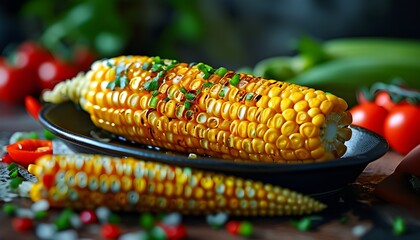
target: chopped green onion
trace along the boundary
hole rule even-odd
[[[34,218],[37,219],[45,219],[47,216],[47,212],[45,211],[36,211],[34,214]]]
[[[17,189],[22,182],[23,182],[23,178],[19,177],[13,177],[15,178],[11,179],[10,184],[10,188],[13,189]]]
[[[225,95],[225,91],[222,89],[219,93],[220,98],[221,97],[224,97]]]
[[[239,74],[235,74],[230,80],[229,83],[234,86],[237,86],[240,80],[240,78]]]
[[[184,102],[184,105],[186,109],[189,109],[192,105],[192,103],[188,101]]]
[[[183,87],[182,87],[178,90],[180,91],[184,94],[187,94],[187,90]]]
[[[186,93],[185,96],[187,100],[192,101],[196,98],[196,95],[192,93]]]
[[[159,93],[159,91],[158,90],[154,90],[152,93],[153,98],[154,97],[158,95]]]
[[[106,61],[106,65],[111,68],[115,67],[110,61]]]
[[[401,217],[396,217],[393,222],[393,233],[397,236],[399,236],[405,233],[406,231],[406,225],[404,219]]]
[[[11,170],[9,173],[10,178],[16,178],[17,177],[19,172],[18,168],[14,168],[16,169]]]
[[[203,72],[204,73],[204,77],[202,78],[207,79],[208,79],[213,72],[215,70],[210,66],[208,65],[203,63],[199,63],[198,65],[197,63],[197,68]]]
[[[166,102],[167,102],[171,99],[169,97],[165,97],[164,100]]]
[[[253,93],[249,93],[245,96],[245,100],[251,100],[253,97]]]
[[[114,81],[112,81],[108,83],[106,87],[107,89],[114,90],[116,86],[116,82]]]
[[[151,70],[153,72],[157,72],[162,70],[163,69],[163,65],[159,63],[156,63],[152,65]]]
[[[128,84],[128,78],[124,75],[122,76],[120,76],[119,81],[119,86],[121,89],[125,88]]]
[[[208,88],[214,85],[215,84],[211,82],[207,82],[203,84],[204,89],[205,88]]]
[[[142,69],[144,70],[148,70],[150,66],[150,63],[149,62],[145,62],[144,64],[143,62]]]
[[[157,64],[161,63],[162,62],[162,58],[161,60],[160,56],[156,56],[152,58],[152,61]]]
[[[226,74],[227,70],[226,68],[222,67],[218,68],[215,72],[215,74],[216,74],[221,77],[222,77]]]
[[[157,79],[153,78],[153,79],[146,82],[145,82],[143,86],[144,86],[145,90],[149,91],[158,90],[158,83]]]
[[[151,98],[150,103],[149,102],[150,107],[155,108],[157,104],[158,100],[159,99],[155,96]]]
[[[4,204],[3,207],[3,212],[7,214],[8,215],[12,215],[16,213],[17,209],[18,209],[16,205],[8,203],[9,204]]]
[[[51,132],[46,129],[44,129],[43,132],[44,137],[48,140],[53,140],[56,136]]]
[[[14,163],[9,164],[7,167],[7,169],[8,171],[12,171],[18,168],[17,164],[13,162]]]
[[[291,221],[292,226],[293,226],[300,231],[305,232],[311,229],[312,218],[306,217],[298,221],[294,220]]]

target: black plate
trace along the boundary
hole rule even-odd
[[[74,151],[88,153],[98,153],[119,156],[130,156],[140,159],[157,161],[182,166],[214,171],[275,184],[320,198],[334,195],[348,184],[354,181],[369,163],[385,154],[388,149],[388,144],[384,138],[366,129],[352,126],[353,134],[351,140],[346,143],[348,150],[344,156],[336,160],[318,163],[296,164],[246,163],[240,162],[233,162],[220,159],[205,157],[199,157],[195,159],[188,158],[186,154],[172,152],[168,155],[166,151],[113,138],[108,142],[103,142],[92,136],[92,132],[97,133],[102,132],[91,121],[89,115],[71,103],[56,104],[46,105],[42,110],[39,117],[41,124],[60,138]]]

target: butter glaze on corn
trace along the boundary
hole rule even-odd
[[[205,154],[231,160],[249,160],[263,162],[285,162],[289,163],[323,161],[337,158],[343,155],[347,149],[343,143],[351,138],[351,130],[348,126],[352,121],[350,113],[346,111],[348,105],[343,99],[322,91],[284,82],[259,78],[251,75],[227,71],[218,74],[204,70],[197,65],[190,66],[186,63],[177,63],[161,73],[144,67],[155,64],[155,58],[140,56],[123,56],[111,59],[99,61],[93,64],[91,71],[59,84],[51,91],[44,93],[44,101],[56,103],[71,100],[78,104],[89,113],[94,124],[100,128],[124,137],[129,140],[166,149],[187,153]],[[126,86],[109,89],[109,84],[122,76],[128,81]],[[144,87],[160,73],[156,91]]]
[[[233,215],[250,216],[272,216],[303,215],[321,211],[326,208],[325,204],[311,198],[285,188],[259,182],[221,174],[173,166],[152,162],[147,162],[131,158],[120,158],[97,155],[79,154],[70,155],[49,155],[41,157],[36,163],[29,166],[28,170],[40,180],[30,189],[30,196],[33,201],[47,199],[53,207],[70,207],[80,209],[90,209],[105,206],[113,210],[120,211],[158,212],[179,212],[185,214],[208,214],[223,212]]]

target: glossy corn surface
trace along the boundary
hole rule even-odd
[[[314,213],[325,209],[326,205],[309,197],[281,187],[221,174],[171,166],[163,164],[143,161],[131,158],[118,158],[98,155],[74,154],[70,155],[51,155],[40,158],[35,165],[30,165],[29,170],[40,180],[31,187],[30,196],[34,202],[46,198],[54,207],[70,207],[79,209],[96,208],[100,206],[105,206],[116,211],[177,212],[185,214],[205,214],[223,212],[233,215],[252,216],[266,216],[301,215]]]
[[[351,130],[347,127],[351,122],[351,116],[346,110],[348,105],[343,99],[322,91],[284,82],[269,80],[231,71],[224,68],[213,68],[203,63],[195,64],[179,63],[173,60],[161,59],[157,57],[131,56],[123,56],[94,63],[90,71],[71,80],[61,83],[52,91],[44,94],[44,100],[57,103],[70,99],[79,104],[89,113],[94,124],[101,128],[136,142],[181,152],[203,154],[231,160],[242,160],[264,162],[279,162],[288,163],[322,161],[338,158],[346,152],[345,142],[351,138]]]

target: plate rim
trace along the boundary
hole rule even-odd
[[[156,154],[161,155],[166,153],[160,153],[155,150],[134,148],[136,146],[130,146],[122,142],[114,143],[106,143],[84,135],[80,133],[76,133],[65,129],[61,126],[54,123],[47,117],[47,113],[57,108],[70,104],[77,108],[77,105],[71,102],[56,104],[45,104],[42,108],[39,114],[39,120],[42,126],[53,133],[58,137],[73,144],[92,149],[113,152],[117,152],[123,156],[130,156],[148,161],[155,161],[167,164],[182,165],[189,165],[194,168],[211,169],[217,169],[223,171],[235,170],[236,171],[243,171],[264,172],[268,173],[273,172],[289,172],[295,170],[300,172],[317,170],[332,167],[343,167],[367,164],[381,157],[388,151],[389,147],[388,143],[385,138],[365,128],[353,125],[349,125],[354,130],[363,132],[378,140],[378,143],[373,146],[371,150],[359,155],[340,158],[323,162],[301,163],[272,163],[250,162],[236,162],[213,157],[204,157],[200,156],[191,160],[186,156],[182,156],[174,151],[168,150],[175,153],[170,161],[164,159],[152,158],[144,155],[149,155]],[[129,150],[129,154],[115,149],[121,147],[126,150]],[[143,152],[146,154],[134,154],[135,149],[138,152]],[[75,109],[78,111],[84,111]],[[94,144],[89,143],[94,142]]]

